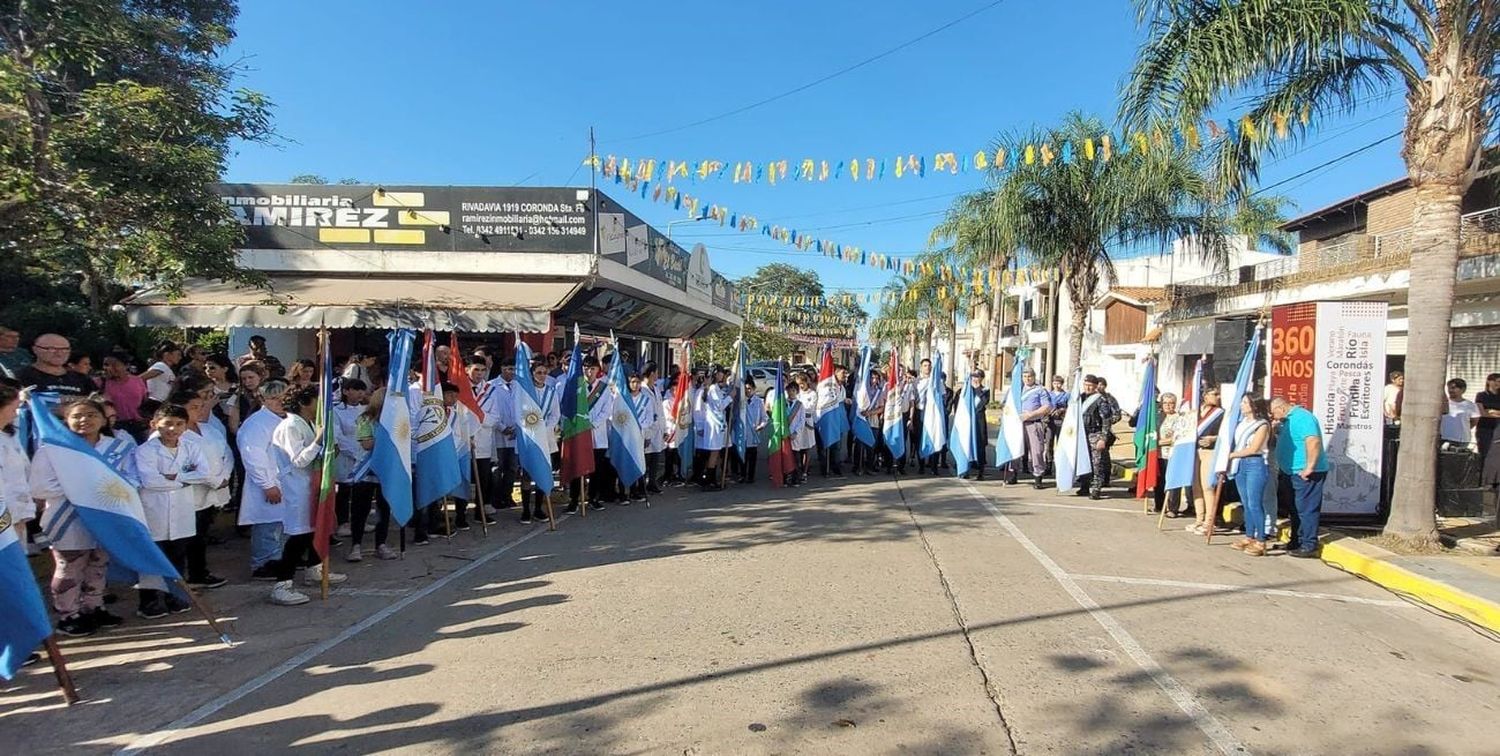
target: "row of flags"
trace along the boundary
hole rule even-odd
[[[452,493],[463,484],[465,465],[444,415],[432,331],[425,332],[421,380],[407,380],[416,333],[401,328],[391,332],[387,394],[374,435],[374,446],[364,468],[378,476],[394,519],[403,527],[419,508]],[[624,360],[615,359],[600,395],[589,395],[575,326],[575,344],[563,382],[538,387],[529,379],[533,353],[517,338],[514,406],[518,423],[517,448],[521,466],[545,495],[553,489],[552,455],[557,411],[565,415],[563,478],[592,473],[592,444],[577,444],[576,437],[590,442],[589,405],[609,392],[610,459],[625,486],[637,482],[646,472],[638,405],[629,392]],[[126,579],[154,575],[173,582],[181,577],[150,536],[137,487],[110,458],[61,424],[45,396],[33,396],[22,412],[37,454],[52,455],[52,465],[69,473],[59,477],[64,496],[59,522],[77,522],[90,531]],[[7,513],[0,510],[0,677],[13,678],[23,661],[51,632],[51,619]],[[963,380],[951,430],[944,405],[943,360],[939,353],[919,390],[926,393],[919,448],[924,457],[950,449],[962,476],[981,441],[974,421],[981,408],[969,381]],[[1166,473],[1167,488],[1191,487],[1198,435],[1223,413],[1224,427],[1233,428],[1240,418],[1240,401],[1250,388],[1261,330],[1257,325],[1224,407],[1202,418],[1195,433],[1177,439]],[[321,333],[322,373],[319,419],[323,421],[325,458],[313,496],[320,554],[332,529],[333,451],[331,408],[336,385],[326,332]],[[1073,393],[1055,449],[1057,487],[1069,490],[1078,476],[1092,472],[1082,417],[1098,396],[1080,400],[1082,371],[1074,374]],[[791,436],[802,419],[803,403],[787,403],[783,370],[778,362],[774,387],[768,399],[770,472],[773,485],[779,486],[792,467]],[[1138,490],[1149,490],[1160,471],[1154,407],[1156,363],[1148,362],[1137,433],[1138,464],[1146,481]],[[836,388],[830,348],[820,358],[818,424],[827,444],[837,443],[851,427]],[[995,441],[997,465],[1014,461],[1024,453],[1019,409],[1022,365],[1015,366]],[[892,351],[885,390],[887,409],[881,434],[894,455],[907,449],[900,403],[897,354]],[[749,396],[743,379],[750,359],[747,345],[738,343],[734,370],[732,423],[740,428],[734,444],[743,453],[750,428],[746,412]],[[668,417],[687,465],[693,454],[692,397],[685,380],[679,381]],[[874,430],[861,415],[877,400],[869,392],[872,352],[866,345],[861,352],[853,431],[860,443],[874,446]],[[1230,472],[1235,433],[1220,432],[1213,456],[1215,473]],[[1204,364],[1200,358],[1194,368],[1193,395],[1184,397],[1184,412],[1199,403]],[[450,380],[468,381],[456,358],[449,371]],[[682,349],[682,374],[690,376],[691,348]]]

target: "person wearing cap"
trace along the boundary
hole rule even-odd
[[[1040,489],[1047,465],[1047,451],[1050,446],[1052,434],[1049,420],[1053,411],[1052,394],[1039,384],[1034,370],[1027,368],[1022,371],[1022,385],[1019,412],[1023,425],[1027,459],[1035,488]]]
[[[1097,500],[1102,498],[1102,488],[1109,483],[1112,470],[1110,447],[1114,438],[1111,428],[1123,417],[1117,401],[1107,390],[1107,380],[1088,374],[1084,379],[1084,393],[1092,395],[1082,408],[1082,420],[1090,450],[1092,471],[1088,478],[1088,497]],[[1083,496],[1084,488],[1080,483],[1078,494]]]
[[[705,453],[703,476],[697,480],[703,490],[722,490],[719,467],[722,462],[722,451],[727,444],[729,427],[726,413],[733,399],[727,384],[728,371],[720,364],[712,367],[712,380],[701,394],[699,400],[703,421],[697,428],[696,448]]]

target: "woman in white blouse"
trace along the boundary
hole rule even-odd
[[[1274,532],[1275,509],[1268,511],[1263,499],[1269,477],[1267,455],[1270,427],[1269,404],[1264,398],[1246,396],[1242,399],[1241,420],[1234,430],[1233,450],[1229,455],[1231,465],[1228,477],[1234,480],[1244,509],[1245,537],[1232,546],[1251,556],[1265,556],[1268,541]]]

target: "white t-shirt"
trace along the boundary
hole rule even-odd
[[[1465,399],[1456,401],[1449,399],[1447,413],[1440,419],[1440,432],[1442,440],[1457,443],[1471,443],[1473,439],[1471,419],[1480,417],[1480,413],[1475,402]]]
[[[170,397],[175,379],[175,372],[166,363],[159,361],[151,365],[146,372],[157,371],[157,375],[145,381],[148,397],[159,402],[164,402]]]

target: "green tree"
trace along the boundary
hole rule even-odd
[[[799,332],[799,325],[805,330],[826,331],[831,323],[846,329],[851,338],[869,317],[858,304],[853,302],[815,300],[805,304],[776,303],[768,307],[755,307],[747,317],[746,333],[755,359],[770,359],[790,354],[798,343],[786,335]],[[758,297],[798,297],[821,298],[830,296],[815,272],[785,263],[770,263],[734,283],[738,292],[752,302]]]
[[[188,276],[254,281],[260,278],[235,266],[234,254],[243,234],[209,186],[219,178],[233,140],[266,138],[270,130],[268,102],[258,93],[230,88],[234,71],[218,57],[231,38],[236,9],[233,0],[0,0],[0,159],[0,248],[35,274],[54,277],[77,275],[91,312],[102,316],[129,284],[154,283],[172,291]]]
[[[1082,159],[1022,162],[996,174],[995,221],[1009,229],[1013,239],[1039,267],[1058,269],[1070,298],[1069,363],[1076,368],[1081,362],[1083,340],[1089,314],[1101,282],[1114,283],[1113,253],[1145,244],[1165,246],[1179,238],[1194,237],[1202,254],[1222,265],[1227,255],[1222,217],[1217,213],[1213,188],[1189,153],[1168,147],[1123,152],[1106,161]],[[1108,130],[1098,120],[1075,113],[1066,117],[1060,126],[1005,140],[1007,144],[1078,145],[1097,139]]]
[[[1229,99],[1249,101],[1248,119],[1263,129],[1290,115],[1287,125],[1295,137],[1306,133],[1298,115],[1347,112],[1394,86],[1406,96],[1406,119],[1401,153],[1417,195],[1412,225],[1410,273],[1407,388],[1412,396],[1439,396],[1443,392],[1460,240],[1461,202],[1479,170],[1483,141],[1496,122],[1496,55],[1500,48],[1500,3],[1490,0],[1173,0],[1138,0],[1140,15],[1150,30],[1129,80],[1122,109],[1129,122],[1145,127],[1193,122]],[[1403,414],[1397,481],[1386,533],[1428,543],[1436,541],[1435,488],[1438,405],[1432,401],[1409,402]],[[1262,158],[1273,146],[1240,132],[1217,151],[1217,170],[1233,187],[1242,188],[1255,178]]]

